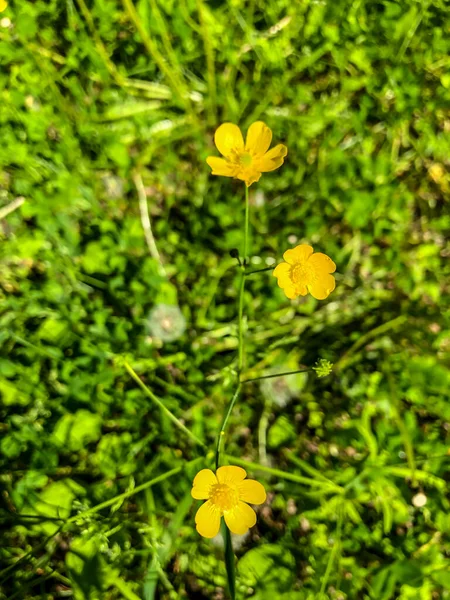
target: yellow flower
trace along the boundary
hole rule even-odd
[[[304,296],[309,292],[315,298],[319,300],[325,299],[335,288],[335,278],[331,275],[336,269],[335,263],[326,255],[322,253],[313,253],[313,248],[305,244],[301,244],[293,249],[289,249],[284,253],[283,257],[286,262],[280,263],[274,270],[273,274],[278,280],[279,287],[282,288],[288,298],[293,299],[300,295]]]
[[[7,0],[0,0],[0,13],[4,11],[7,7],[8,6],[8,2],[5,1]]]
[[[259,121],[252,124],[248,130],[245,145],[241,131],[237,125],[230,123],[224,123],[216,130],[214,140],[217,148],[224,158],[210,156],[206,159],[208,164],[212,169],[212,174],[217,175],[237,178],[243,181],[249,186],[260,179],[262,173],[272,171],[281,166],[287,153],[287,147],[280,144],[269,150],[272,139],[272,133],[270,129],[265,123]]]
[[[222,514],[229,529],[233,533],[242,535],[256,523],[256,515],[254,511],[246,502],[253,504],[263,504],[267,498],[263,485],[253,480],[246,480],[246,470],[236,466],[224,466],[217,469],[216,474],[208,469],[201,470],[194,479],[191,494],[194,499],[208,500],[197,511],[195,519],[197,531],[204,537],[212,538],[218,535]]]

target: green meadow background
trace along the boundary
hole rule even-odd
[[[238,600],[430,600],[450,598],[450,212],[450,7],[444,0],[138,0],[13,0],[0,17],[0,592],[1,600],[228,599],[222,540],[205,540],[195,532],[194,515],[200,503],[189,496],[196,471],[212,464],[215,437],[235,383],[239,270],[229,251],[243,246],[244,183],[211,175],[205,157],[218,154],[212,141],[215,128],[226,120],[243,128],[263,119],[289,151],[285,164],[250,187],[251,265],[256,269],[278,264],[285,249],[307,242],[337,263],[337,288],[326,301],[286,299],[269,270],[246,279],[246,378],[314,366],[320,358],[334,362],[333,373],[322,379],[311,373],[247,383],[232,415],[225,442],[230,464],[244,464],[249,475],[264,483],[269,496],[248,536],[235,539]],[[195,444],[155,402],[155,396],[207,449]],[[153,394],[151,398],[130,375],[130,366]],[[150,241],[146,206],[157,247]]]

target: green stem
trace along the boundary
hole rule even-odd
[[[131,376],[135,381],[141,388],[150,399],[162,410],[172,422],[187,435],[197,444],[205,448],[205,444],[194,434],[176,417],[172,413],[142,381],[127,361],[124,361],[124,365],[126,369]]]
[[[228,528],[224,522],[222,522],[222,534],[224,539],[225,547],[225,560],[227,575],[228,587],[231,600],[235,600],[235,558],[232,545],[232,541],[230,532]]]
[[[244,230],[243,254],[241,278],[238,301],[238,356],[237,387],[226,411],[217,440],[215,461],[217,470],[221,464],[222,442],[228,421],[239,395],[241,388],[240,376],[244,363],[244,341],[243,320],[245,277],[245,272],[247,264],[249,229],[249,196],[248,187],[245,185],[245,207]],[[229,592],[231,600],[235,600],[235,559],[233,551],[230,531],[227,526],[223,524],[225,547],[225,560]]]
[[[274,270],[275,266],[269,266],[271,267],[267,267],[260,269],[256,270],[245,273],[245,276],[251,276],[249,275],[260,273]]]
[[[281,470],[244,460],[227,454],[226,457],[230,463],[244,467],[246,467],[250,470],[265,472],[280,478],[311,487],[325,488],[335,493],[343,493],[344,489],[340,486],[332,482],[328,483],[327,481],[318,480],[305,477],[286,472]]]
[[[181,103],[192,116],[196,118],[194,114],[186,91],[183,84],[172,70],[143,26],[132,0],[122,0],[124,8],[128,16],[135,26],[140,35],[143,42],[151,58],[167,78],[170,82]]]
[[[308,372],[312,370],[311,368],[305,368],[307,369],[302,369],[293,371],[274,374],[267,375],[254,378],[252,378],[246,379],[241,381],[242,384],[260,380],[279,377],[297,374],[299,373]]]
[[[148,488],[177,474],[185,469],[187,465],[191,464],[191,465],[205,458],[201,457],[173,469],[157,477],[142,484],[127,492],[117,495],[112,498],[69,518],[65,523],[68,524],[75,522],[87,516],[98,512],[114,504],[119,501],[130,497]]]
[[[322,600],[326,586],[328,582],[333,564],[338,553],[340,549],[341,541],[341,532],[343,520],[343,509],[344,508],[340,507],[338,518],[336,533],[336,537],[331,551],[325,573],[323,577],[321,586],[319,594],[319,600]]]
[[[387,376],[389,386],[394,417],[403,442],[407,459],[408,465],[412,473],[412,483],[413,487],[416,487],[415,469],[416,471],[415,458],[413,444],[407,427],[401,416],[401,409],[400,402],[397,396],[396,390],[393,377],[390,371],[388,371]]]
[[[219,468],[221,461],[222,445],[222,441],[224,437],[227,424],[235,403],[238,397],[241,387],[239,383],[238,386],[231,400],[226,413],[223,420],[217,439],[216,452],[215,459],[216,469]]]
[[[245,184],[245,209],[244,232],[243,255],[243,261],[241,281],[239,293],[238,327],[239,335],[238,358],[238,376],[240,377],[244,362],[243,316],[244,300],[245,278],[245,271],[247,263],[249,228],[249,195],[248,188]]]
[[[208,104],[210,115],[211,124],[216,121],[216,86],[215,65],[214,52],[213,47],[209,33],[209,28],[205,18],[205,8],[202,0],[197,0],[197,8],[199,15],[200,24],[207,64],[207,72],[209,96],[209,102]]]
[[[267,433],[267,428],[268,430],[270,412],[266,404],[264,404],[263,411],[259,421],[258,430],[258,438],[259,458],[260,462],[265,465],[267,464],[267,455],[266,451]]]
[[[249,241],[249,189],[247,185],[245,185],[245,213],[244,236],[244,265],[246,265],[248,251]]]

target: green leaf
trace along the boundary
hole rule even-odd
[[[96,441],[100,438],[102,420],[100,415],[90,412],[84,409],[80,409],[74,414],[66,414],[58,421],[53,432],[53,440],[59,446],[75,451],[80,450],[90,443]]]

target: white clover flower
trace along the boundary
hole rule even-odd
[[[148,326],[152,336],[161,340],[164,342],[171,342],[180,338],[183,334],[186,328],[186,320],[178,306],[174,305],[158,304],[150,312],[148,320]]]
[[[123,181],[120,177],[113,175],[104,175],[102,178],[103,186],[104,184],[105,193],[108,198],[112,200],[117,200],[123,197],[124,191],[124,185]]]

